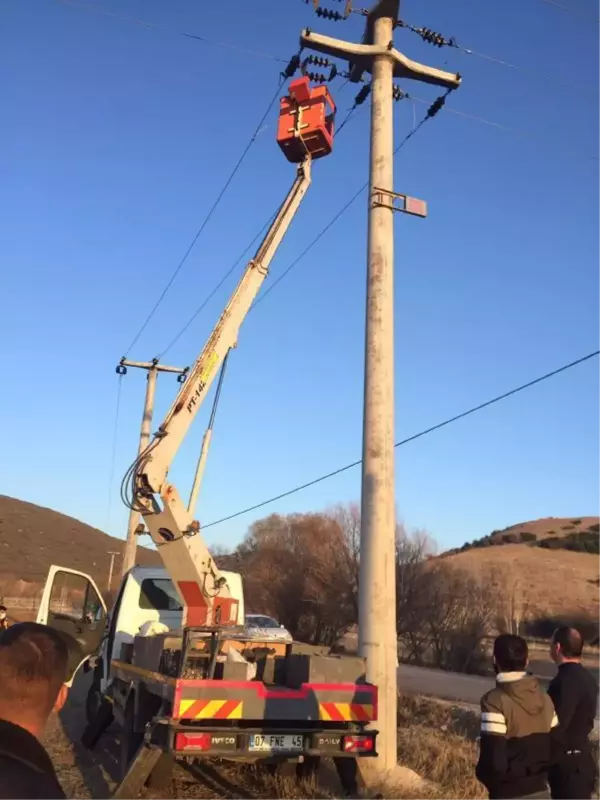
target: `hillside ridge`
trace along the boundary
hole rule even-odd
[[[53,563],[91,574],[101,590],[106,589],[110,562],[109,552],[123,552],[124,540],[113,537],[94,527],[55,510],[5,495],[0,495],[0,594],[9,595],[16,583],[23,582],[39,584],[43,582],[49,568]],[[137,562],[145,566],[157,565],[161,563],[159,554],[145,547],[138,547]],[[116,556],[114,567],[114,582],[116,583],[121,571],[120,559]]]
[[[525,522],[518,523],[493,531],[487,535],[442,553],[442,557],[455,555],[476,548],[507,545],[522,544],[549,549],[564,549],[578,552],[598,554],[598,548],[600,525],[600,518],[596,516],[586,516],[582,517],[547,517]]]

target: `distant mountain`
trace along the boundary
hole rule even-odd
[[[91,575],[103,591],[106,587],[110,562],[109,551],[122,552],[125,541],[110,536],[82,522],[53,510],[0,494],[0,595],[10,593],[12,584],[18,580],[39,584],[43,583],[50,565],[55,564],[79,570]],[[161,564],[160,557],[156,552],[143,547],[138,547],[137,560],[139,564],[148,566]],[[115,584],[120,575],[121,563],[117,555],[114,568]]]

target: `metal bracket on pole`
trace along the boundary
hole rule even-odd
[[[448,72],[413,61],[389,44],[385,46],[373,44],[360,44],[337,39],[312,32],[308,29],[303,29],[300,38],[300,46],[346,60],[350,62],[351,71],[350,80],[357,83],[361,80],[363,72],[372,72],[373,59],[378,56],[386,56],[392,59],[394,63],[394,77],[414,80],[451,89],[457,88],[461,82],[460,74]]]
[[[427,202],[422,200],[402,194],[379,188],[374,187],[371,196],[371,207],[379,206],[391,209],[393,211],[397,211],[424,218],[427,217]]]

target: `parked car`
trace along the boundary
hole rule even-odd
[[[286,628],[270,616],[258,614],[245,614],[245,635],[253,639],[266,639],[289,642],[293,641],[291,634]]]

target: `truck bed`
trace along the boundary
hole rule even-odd
[[[278,722],[285,723],[302,721],[306,723],[341,722],[368,723],[377,720],[377,689],[370,684],[350,683],[304,683],[297,689],[266,684],[259,680],[247,681],[205,680],[174,678],[121,661],[112,661],[112,669],[114,677],[123,681],[141,680],[147,690],[172,702],[172,719],[180,721],[237,720]]]

